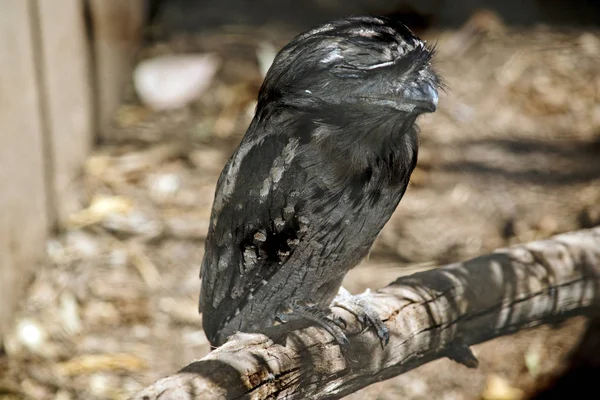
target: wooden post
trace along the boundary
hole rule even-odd
[[[48,168],[47,177],[50,185],[48,195],[51,200],[51,211],[57,214],[49,216],[53,222],[63,223],[70,214],[78,209],[77,196],[72,184],[80,174],[80,170],[85,158],[91,149],[93,134],[91,76],[88,43],[82,0],[35,0],[37,11],[35,25],[39,34],[39,48],[38,67],[46,132]]]
[[[32,30],[33,2],[20,0],[2,0],[0,16],[0,53],[2,60],[0,64],[0,268],[0,341],[7,332],[14,309],[26,283],[44,250],[48,224],[44,172],[45,168],[44,159],[43,125],[40,110],[40,95],[37,82]]]
[[[141,40],[146,14],[147,7],[146,0],[89,0],[93,29],[95,68],[99,132],[102,137],[110,136],[106,129],[121,101],[123,90],[131,74],[132,65]]]
[[[0,163],[0,312],[0,344],[10,328],[13,312],[36,263],[42,259],[49,227],[61,222],[79,206],[73,185],[79,175],[81,166],[92,145],[95,129],[107,125],[121,100],[121,93],[130,75],[133,56],[139,45],[144,22],[146,0],[0,0]],[[92,27],[86,27],[85,5],[89,1]],[[92,69],[91,55],[93,51],[95,64]],[[94,126],[94,116],[100,125]],[[94,113],[94,103],[99,109]]]

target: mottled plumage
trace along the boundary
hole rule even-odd
[[[200,302],[204,329],[212,344],[219,345],[236,331],[253,332],[271,326],[282,309],[317,307],[325,310],[335,297],[345,274],[367,254],[374,240],[402,198],[417,160],[418,134],[415,119],[422,113],[436,110],[439,79],[430,66],[432,52],[401,23],[386,18],[358,17],[332,22],[298,36],[280,51],[273,63],[260,90],[256,114],[241,143],[225,167],[218,181],[201,273],[202,283]]]

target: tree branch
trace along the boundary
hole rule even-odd
[[[476,361],[468,346],[529,327],[560,321],[570,316],[600,311],[600,227],[556,236],[550,239],[498,250],[488,255],[440,268],[403,277],[375,293],[372,304],[390,330],[390,343],[383,348],[372,330],[362,330],[360,324],[348,313],[335,309],[347,321],[350,346],[341,349],[329,334],[319,327],[300,327],[289,324],[276,326],[265,335],[240,333],[199,361],[194,361],[176,374],[160,380],[134,396],[134,400],[168,399],[275,398],[298,399],[337,399],[375,382],[393,377],[438,358],[449,357],[470,366],[476,366]]]

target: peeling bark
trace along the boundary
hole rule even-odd
[[[597,313],[600,309],[600,227],[555,236],[549,239],[497,250],[490,254],[440,268],[403,277],[373,294],[372,306],[377,310],[390,331],[390,343],[383,348],[374,332],[362,329],[359,322],[341,309],[335,309],[348,324],[349,347],[341,348],[326,331],[318,327],[287,324],[274,327],[266,335],[238,333],[225,344],[202,359],[191,363],[176,374],[160,380],[131,398],[135,400],[168,399],[277,398],[294,399],[337,399],[375,382],[393,377],[438,358],[448,357],[473,368],[478,363],[469,349],[471,345],[541,324],[558,322],[574,315]]]

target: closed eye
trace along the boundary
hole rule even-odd
[[[380,68],[384,68],[392,65],[396,62],[393,60],[391,61],[386,61],[381,63],[368,65],[362,65],[358,66],[346,63],[334,65],[333,68],[335,70],[348,72],[352,71],[354,72],[363,71],[367,71],[376,69]]]
[[[358,70],[359,68],[353,65],[345,63],[341,64],[337,64],[333,66],[334,69],[351,71],[354,70]]]
[[[387,61],[382,63],[370,65],[363,67],[360,69],[369,70],[374,70],[372,69],[382,68],[393,65],[394,63],[394,61]]]
[[[358,77],[362,74],[361,68],[359,68],[353,65],[349,64],[338,64],[334,66],[333,66],[331,70],[332,71],[334,75],[341,77]]]

